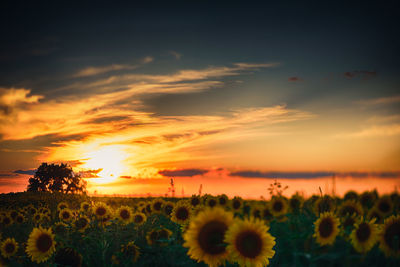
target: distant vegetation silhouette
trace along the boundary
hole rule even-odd
[[[74,173],[71,167],[66,164],[62,163],[60,165],[56,164],[52,164],[42,163],[38,168],[34,176],[29,179],[29,183],[27,187],[28,192],[42,191],[49,192],[74,193],[82,193],[86,194],[86,181],[83,180],[81,176]]]

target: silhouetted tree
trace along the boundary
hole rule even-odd
[[[34,177],[30,178],[28,186],[26,191],[46,191],[50,192],[73,193],[86,193],[86,182],[78,175],[73,172],[71,167],[66,164],[61,163],[60,165],[52,164],[42,163],[37,170]]]

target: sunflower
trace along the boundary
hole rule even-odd
[[[348,216],[352,216],[354,213],[357,217],[358,216],[362,215],[363,211],[363,209],[360,203],[356,201],[352,200],[347,200],[341,204],[337,212],[338,216],[343,217]]]
[[[105,218],[109,217],[111,212],[109,206],[106,204],[102,202],[97,202],[92,209],[93,209],[93,214],[100,220],[107,219]]]
[[[273,216],[270,209],[270,205],[264,205],[262,209],[262,218],[267,221],[271,221],[273,218]]]
[[[57,210],[59,211],[66,208],[70,208],[69,207],[68,203],[64,202],[60,202],[57,206]]]
[[[253,204],[251,208],[250,215],[252,217],[259,219],[261,219],[262,215],[262,207],[258,204]]]
[[[154,245],[156,244],[159,237],[158,236],[158,230],[154,229],[150,231],[146,234],[146,238],[148,245]]]
[[[164,202],[163,209],[163,213],[168,216],[170,216],[174,208],[174,203],[169,201],[165,201],[167,202]]]
[[[301,209],[303,205],[304,201],[303,197],[298,194],[294,194],[289,200],[289,206],[291,213],[298,213]]]
[[[144,224],[147,218],[145,214],[141,212],[137,212],[135,213],[134,213],[132,217],[133,217],[133,221],[136,225],[140,225]]]
[[[210,195],[210,197],[209,195],[206,199],[206,201],[205,205],[212,208],[213,207],[215,207],[218,203],[216,198]]]
[[[224,237],[227,230],[233,221],[233,214],[229,212],[225,211],[221,208],[217,207],[212,209],[208,208],[201,212],[191,221],[187,230],[183,235],[185,241],[183,246],[189,248],[188,255],[199,262],[202,261],[211,266],[217,266],[222,264],[228,257],[228,252],[226,249],[226,244],[224,241]]]
[[[68,208],[63,208],[65,209],[61,209],[59,213],[59,217],[62,221],[67,222],[68,222],[72,221],[73,217],[72,211]]]
[[[269,204],[270,206],[270,210],[273,216],[275,217],[279,217],[286,214],[287,212],[288,207],[287,202],[283,197],[273,197],[270,202]]]
[[[17,253],[18,249],[18,244],[15,240],[14,238],[6,238],[1,244],[0,251],[1,249],[1,255],[5,258],[9,258],[13,256]]]
[[[162,199],[158,198],[157,198],[153,200],[151,204],[151,208],[154,213],[158,213],[158,214],[162,212],[163,204],[164,206],[164,201]]]
[[[192,197],[190,199],[190,205],[193,207],[195,207],[201,204],[201,200],[200,196],[196,195],[192,195]]]
[[[223,194],[218,196],[217,195],[218,205],[222,206],[226,206],[228,203],[229,199],[227,195]]]
[[[364,191],[360,196],[359,200],[362,206],[366,208],[371,208],[373,205],[376,199],[375,194],[374,196],[373,192],[368,191]]]
[[[130,258],[133,263],[137,261],[140,255],[140,252],[139,247],[136,246],[133,241],[130,242],[125,245],[122,245],[121,247],[121,251],[125,256]]]
[[[317,216],[318,216],[322,213],[326,212],[330,212],[334,210],[334,201],[331,197],[326,195],[326,196],[318,198],[315,202],[314,205],[314,211]]]
[[[90,210],[91,206],[89,202],[85,201],[83,201],[80,205],[80,210],[83,212],[88,212]]]
[[[379,212],[385,217],[389,215],[390,215],[391,211],[392,213],[393,207],[393,203],[390,197],[388,196],[382,196],[376,203],[376,207]]]
[[[24,223],[25,219],[24,215],[20,213],[16,216],[15,221],[16,223],[20,224]]]
[[[383,221],[383,217],[382,215],[376,207],[375,207],[371,209],[370,209],[367,215],[367,219],[371,220],[375,218],[377,223],[382,223]]]
[[[12,218],[7,214],[5,215],[3,215],[2,222],[4,225],[4,226],[8,226],[12,224],[13,222]]]
[[[9,213],[9,215],[14,221],[17,215],[18,215],[18,211],[14,210],[11,210]]]
[[[145,206],[145,210],[146,214],[149,214],[149,216],[152,212],[152,204],[151,203],[147,203]]]
[[[356,216],[356,214],[354,214],[350,216],[345,216],[340,218],[341,223],[341,227],[345,233],[350,233],[353,229],[357,221]]]
[[[28,214],[33,215],[37,212],[36,208],[31,205],[30,204],[27,208],[27,210]]]
[[[339,219],[335,217],[333,213],[331,212],[325,212],[321,214],[317,221],[314,222],[315,227],[315,231],[313,235],[313,237],[315,237],[317,242],[321,245],[333,244],[339,232]]]
[[[67,224],[66,224],[62,222],[56,222],[53,227],[54,231],[55,234],[58,235],[62,236],[63,235],[67,232],[67,226],[68,228]]]
[[[392,215],[384,221],[384,225],[382,226],[382,230],[380,234],[380,248],[385,254],[385,255],[389,257],[389,256],[400,257],[400,215],[395,215],[397,216]]]
[[[26,253],[31,257],[32,261],[39,263],[45,261],[54,253],[55,249],[55,245],[56,243],[54,239],[54,235],[52,232],[51,228],[47,229],[44,229],[40,227],[38,228],[34,228],[30,234],[27,242]]]
[[[375,224],[375,219],[368,221],[361,220],[355,224],[355,226],[354,230],[350,233],[351,242],[356,251],[360,252],[361,253],[367,253],[374,246],[377,241],[379,232],[379,228],[377,224]]]
[[[36,212],[33,216],[32,218],[34,222],[34,223],[38,223],[40,222],[42,218],[42,214],[40,212]]]
[[[239,211],[243,206],[243,201],[241,197],[235,196],[231,201],[231,206],[232,210],[237,211]]]
[[[190,219],[192,211],[191,206],[184,200],[179,200],[175,205],[173,210],[171,214],[171,220],[182,225],[188,223]]]
[[[78,253],[75,249],[67,247],[63,247],[63,248],[57,250],[54,259],[54,264],[55,262],[58,267],[58,265],[63,266],[71,266],[78,267],[82,266],[82,255]]]
[[[116,212],[117,219],[121,222],[126,225],[127,224],[131,223],[133,221],[133,217],[132,215],[133,213],[131,208],[127,206],[122,206],[118,208]]]
[[[83,232],[89,227],[90,223],[89,217],[82,215],[74,221],[74,226],[79,232]]]
[[[241,266],[267,266],[269,263],[269,259],[273,257],[275,253],[273,247],[275,244],[275,238],[268,233],[269,228],[260,220],[252,218],[250,219],[240,220],[236,220],[234,224],[229,227],[225,235],[225,242],[228,244],[226,248],[232,261],[237,262]]]
[[[357,201],[358,199],[358,193],[352,190],[349,190],[351,191],[346,192],[344,196],[344,200],[352,200]]]

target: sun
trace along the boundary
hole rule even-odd
[[[83,168],[93,170],[100,170],[96,175],[100,177],[92,180],[95,182],[98,183],[109,183],[114,181],[123,173],[126,168],[123,161],[127,158],[127,154],[126,154],[121,146],[114,145],[112,146],[105,146],[93,151],[88,152],[85,156],[87,160],[84,165],[82,165]]]

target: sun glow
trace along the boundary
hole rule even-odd
[[[90,170],[100,170],[97,174],[98,178],[92,179],[94,183],[109,183],[114,181],[123,173],[126,168],[124,164],[124,161],[128,156],[120,146],[107,146],[105,147],[101,147],[100,149],[88,152],[86,155],[87,160],[83,166],[81,167]]]

